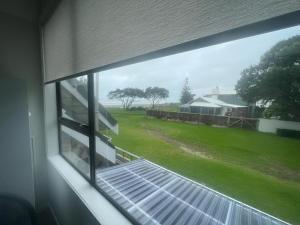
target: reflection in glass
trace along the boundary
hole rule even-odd
[[[88,137],[76,131],[65,126],[61,126],[61,151],[62,155],[66,157],[77,169],[88,177],[90,177],[90,168],[89,139]]]
[[[81,77],[65,80],[60,82],[61,99],[62,109],[62,116],[65,118],[73,120],[79,123],[86,124],[88,124],[88,96],[87,75]]]

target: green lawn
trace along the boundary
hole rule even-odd
[[[118,120],[120,131],[119,135],[113,135],[113,143],[125,149],[183,175],[206,185],[248,204],[294,224],[300,224],[300,141],[257,132],[231,128],[220,128],[154,119],[145,116],[143,112],[124,112],[113,108],[112,115]]]

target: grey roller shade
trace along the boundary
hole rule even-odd
[[[45,82],[116,62],[164,48],[176,45],[260,21],[300,10],[300,0],[294,0],[62,0],[55,12],[43,28],[43,45]]]

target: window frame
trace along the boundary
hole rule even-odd
[[[64,80],[56,81],[56,92],[57,114],[57,120],[58,136],[59,154],[78,172],[91,184],[95,183],[95,165],[94,161],[95,157],[94,158],[95,150],[95,140],[94,133],[95,135],[94,126],[94,118],[93,114],[94,106],[94,98],[89,96],[92,94],[93,97],[93,74],[87,74],[88,81],[87,85],[88,93],[88,124],[82,124],[76,121],[66,118],[62,117],[62,111],[61,90],[61,86],[60,82]],[[61,125],[69,128],[88,137],[89,139],[89,161],[90,175],[89,177],[77,168],[62,152],[61,135],[62,134]],[[73,79],[71,78],[67,78],[63,80]],[[76,76],[79,77],[81,76]]]
[[[61,87],[60,82],[66,80],[82,76],[86,74],[80,74],[75,76],[69,77],[55,81],[56,91],[57,120],[58,138],[59,155],[86,180],[120,212],[123,215],[134,225],[139,225],[135,218],[125,210],[111,197],[103,190],[97,185],[96,180],[95,156],[96,152],[96,135],[107,144],[112,144],[107,142],[104,137],[96,132],[95,127],[95,108],[94,85],[94,78],[97,74],[91,72],[87,74],[87,75],[88,79],[87,85],[88,93],[88,125],[77,122],[69,119],[62,116]],[[61,127],[62,125],[82,134],[89,138],[90,176],[89,178],[73,164],[67,157],[62,154],[61,133]]]
[[[76,73],[50,81],[44,82],[44,85],[55,83],[56,85],[57,124],[58,134],[59,154],[80,174],[103,196],[122,214],[134,225],[138,225],[139,223],[111,197],[96,184],[95,175],[95,151],[96,153],[95,139],[96,135],[100,138],[104,138],[96,134],[95,129],[95,125],[94,123],[90,126],[91,122],[96,122],[95,121],[95,115],[90,106],[93,104],[92,108],[94,109],[94,76],[99,72],[150,60],[201,48],[239,39],[249,37],[290,27],[300,25],[300,11],[290,13],[272,18],[236,28],[219,33],[193,40],[173,46],[158,50],[148,53],[101,66]],[[83,130],[82,124],[74,122],[74,124],[64,118],[60,120],[62,117],[60,93],[60,82],[66,80],[79,77],[84,75],[88,75],[88,110],[89,124]],[[65,156],[61,154],[61,125],[64,125],[68,123],[69,128],[77,131],[82,130],[85,132],[87,127],[88,132],[87,132],[90,142],[89,151],[90,149],[90,179],[88,178],[68,160]]]

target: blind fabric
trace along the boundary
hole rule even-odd
[[[300,9],[300,1],[296,0],[215,0],[211,1],[203,0],[86,0],[62,0],[52,16],[43,28],[44,81],[47,82],[80,72],[109,64],[147,53],[193,40],[274,17],[292,12]]]

